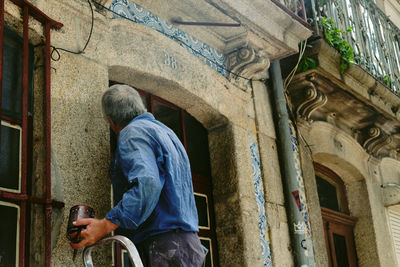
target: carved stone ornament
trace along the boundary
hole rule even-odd
[[[367,130],[367,137],[365,141],[363,142],[363,146],[366,150],[368,152],[372,154],[373,155],[378,157],[382,149],[393,141],[393,139],[390,135],[386,134],[383,130],[378,127],[372,127]]]
[[[261,73],[265,73],[269,67],[270,63],[265,51],[257,51],[253,48],[248,46],[247,47],[243,47],[227,55],[227,66],[230,71],[231,72],[229,76],[231,80],[236,80],[236,81],[250,79]],[[247,78],[243,79],[241,77]]]
[[[317,89],[315,84],[313,83],[311,78],[311,80],[303,80],[292,85],[289,90],[289,94],[291,98],[291,102],[294,104],[296,112],[297,118],[300,118],[309,121],[312,113],[313,112],[326,104],[328,100],[326,95],[321,91]]]
[[[309,120],[310,118],[311,113],[318,108],[321,107],[326,104],[327,100],[327,98],[325,94],[318,90],[313,86],[314,87],[309,87],[305,89],[305,98],[301,104],[298,107],[296,111],[297,115],[303,118],[304,119]]]

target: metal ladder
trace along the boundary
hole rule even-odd
[[[105,238],[99,241],[93,245],[85,248],[83,252],[83,259],[85,267],[94,267],[91,254],[93,247],[100,245],[106,244],[107,243],[111,243],[115,241],[119,242],[128,252],[129,258],[132,266],[135,267],[143,267],[143,264],[141,260],[138,252],[135,246],[132,242],[132,241],[125,237],[123,236],[118,235],[106,238]]]

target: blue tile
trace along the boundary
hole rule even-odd
[[[249,131],[250,146],[250,150],[252,159],[252,169],[253,173],[254,185],[255,196],[259,213],[258,218],[258,223],[260,235],[261,250],[262,250],[263,265],[266,267],[272,267],[272,260],[270,248],[270,242],[266,241],[268,229],[267,219],[265,209],[265,203],[263,183],[260,159],[258,147]]]
[[[225,66],[225,56],[206,44],[187,34],[181,30],[174,27],[154,14],[144,9],[140,6],[128,0],[114,0],[109,9],[114,12],[134,22],[139,23],[156,30],[171,39],[177,42],[184,47],[191,53],[200,59],[212,68],[225,77],[229,76]],[[114,14],[113,18],[118,18],[118,16]]]

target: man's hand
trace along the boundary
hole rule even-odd
[[[103,237],[117,228],[119,226],[106,219],[100,219],[88,218],[86,219],[82,219],[72,223],[76,226],[81,226],[86,225],[86,229],[81,231],[80,236],[83,240],[78,243],[69,243],[73,249],[77,249],[81,248],[85,246],[89,246],[95,243]]]

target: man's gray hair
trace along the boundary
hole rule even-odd
[[[130,86],[121,84],[117,84],[112,86],[106,91],[105,91],[102,97],[102,103],[103,113],[111,119],[115,123],[121,126],[125,126],[133,119],[138,116],[147,112],[142,100],[138,92]]]

